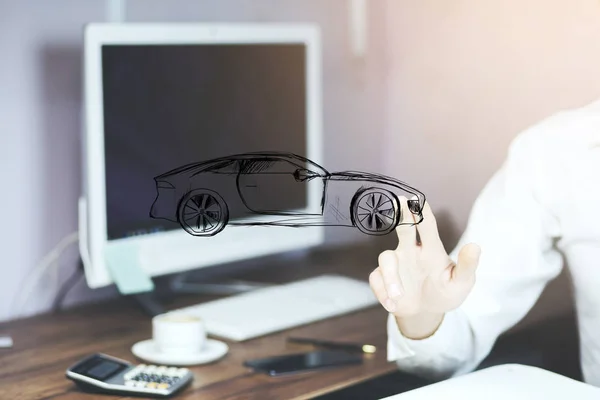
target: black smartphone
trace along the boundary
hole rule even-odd
[[[337,366],[362,363],[363,359],[361,355],[340,351],[315,351],[313,352],[287,355],[251,360],[244,362],[244,366],[249,367],[257,371],[273,376],[292,374],[318,369],[329,368]]]

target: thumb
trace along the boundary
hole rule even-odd
[[[468,281],[472,279],[478,266],[481,250],[479,246],[473,243],[469,243],[462,248],[459,253],[457,263],[453,270],[453,279],[460,281]]]

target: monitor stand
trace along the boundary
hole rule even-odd
[[[265,287],[272,286],[272,284],[239,280],[231,281],[228,283],[211,283],[195,282],[188,279],[188,272],[183,272],[174,277],[170,285],[172,292],[176,293],[191,294],[214,295],[227,295],[238,294]]]
[[[187,294],[210,295],[233,295],[242,293],[257,289],[273,286],[273,284],[237,280],[226,283],[212,283],[200,282],[187,279],[189,274],[186,271],[175,276],[170,282],[168,290],[170,294]],[[154,292],[148,292],[132,295],[133,298],[146,314],[153,317],[168,311],[161,302]]]
[[[225,268],[194,270],[183,271],[168,278],[164,282],[161,277],[156,291],[131,296],[148,315],[155,316],[169,311],[162,302],[161,297],[165,300],[181,294],[188,294],[212,296],[223,296],[234,295],[278,285],[274,282],[260,282],[235,278],[246,276],[250,270],[260,271],[266,266],[294,263],[299,260],[307,260],[311,253],[310,249],[301,249],[296,251],[243,260],[229,264]],[[259,277],[265,274],[254,274]]]
[[[131,297],[139,306],[145,313],[151,317],[167,312],[163,305],[153,292],[148,292],[146,293],[142,293],[131,295]]]

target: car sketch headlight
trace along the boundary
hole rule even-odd
[[[408,200],[408,202],[407,202],[409,210],[414,214],[418,214],[421,212],[420,205],[418,200]]]

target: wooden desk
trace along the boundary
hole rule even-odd
[[[386,333],[385,328],[386,312],[380,306],[240,343],[228,342],[231,350],[224,358],[214,363],[191,368],[195,375],[195,381],[175,398],[182,399],[307,399],[351,385],[395,370],[395,365],[386,361]],[[142,362],[134,357],[130,350],[134,343],[151,337],[151,320],[137,306],[127,299],[121,298],[105,303],[85,306],[53,315],[46,315],[0,324],[0,332],[11,334],[15,342],[13,349],[0,349],[0,399],[68,399],[79,400],[116,398],[81,392],[73,383],[65,378],[64,373],[68,366],[90,353],[102,352],[138,363]],[[296,335],[374,344],[378,346],[377,353],[365,359],[364,364],[286,377],[271,377],[255,373],[241,365],[244,360],[255,358],[311,350],[309,346],[286,343],[287,335]],[[333,251],[321,251],[293,261],[286,261],[286,265],[276,262],[264,269],[240,273],[234,278],[249,279],[261,279],[268,282],[284,282],[325,273],[337,273],[355,277],[366,281],[377,260],[380,249],[371,246]],[[186,296],[169,303],[169,308],[206,301],[215,297]]]

